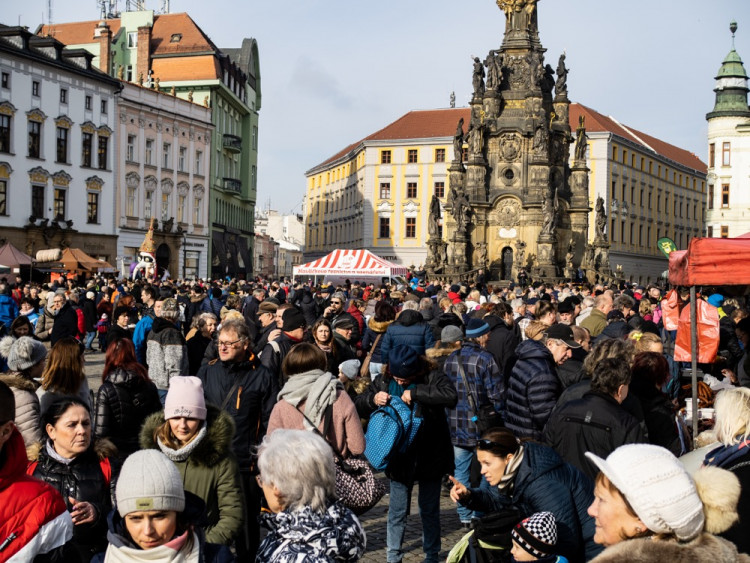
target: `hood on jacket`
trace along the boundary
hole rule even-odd
[[[552,362],[554,360],[552,355],[548,348],[542,343],[538,341],[528,339],[521,342],[517,347],[515,351],[518,360],[523,360],[535,358],[543,358]]]
[[[167,320],[160,317],[154,319],[152,327],[152,332],[159,333],[167,329],[173,329],[177,330],[176,325],[170,321]]]
[[[428,349],[425,352],[426,357],[434,361],[440,358],[447,357],[455,351],[460,349],[460,346],[454,347],[450,345],[446,345],[441,343],[441,344]]]
[[[8,440],[3,448],[3,453],[4,461],[0,467],[0,490],[4,489],[25,474],[28,463],[27,453],[23,438],[19,430],[14,427]]]
[[[205,438],[200,442],[191,455],[191,460],[201,465],[211,467],[216,465],[231,453],[232,440],[235,432],[235,422],[227,412],[209,404],[207,408],[207,432]],[[153,434],[156,429],[165,422],[163,411],[152,414],[146,418],[141,429],[139,441],[142,449],[159,449]]]
[[[379,333],[385,333],[387,329],[394,321],[375,321],[374,317],[371,317],[368,322],[367,326],[374,332]]]
[[[12,388],[35,393],[40,384],[31,379],[26,378],[19,372],[9,372],[0,375],[0,381]]]
[[[108,438],[92,438],[92,444],[87,451],[93,450],[99,460],[103,460],[109,458],[115,458],[118,454],[118,449]],[[44,443],[40,443],[38,448],[29,449],[28,461],[39,461],[39,456],[42,450],[46,447]],[[79,455],[84,455],[83,453]]]
[[[201,303],[205,300],[207,296],[205,293],[201,293],[201,294],[193,296],[190,297],[190,302],[193,303]]]
[[[320,561],[334,560],[350,562],[358,561],[364,552],[366,540],[364,531],[359,521],[351,511],[336,501],[322,514],[307,507],[295,512],[285,511],[274,514],[263,512],[260,517],[261,524],[271,531],[259,548],[258,558],[265,557],[270,561],[277,548],[290,551],[301,548],[302,552],[311,555],[311,560]]]
[[[144,380],[137,374],[131,371],[126,370],[121,367],[118,367],[108,375],[106,380],[115,385],[122,385],[129,388],[140,386]]]
[[[412,326],[419,323],[424,322],[424,318],[422,316],[419,311],[409,310],[403,310],[398,317],[394,322],[397,324],[405,326]]]

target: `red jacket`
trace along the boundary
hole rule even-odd
[[[0,466],[0,563],[7,561],[12,557],[16,561],[32,561],[36,555],[48,553],[61,547],[72,538],[73,524],[64,502],[59,492],[46,483],[25,474],[28,461],[23,438],[18,430],[14,429],[10,438],[3,448],[4,460]]]

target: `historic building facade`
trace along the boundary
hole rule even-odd
[[[732,34],[732,49],[723,61],[716,78],[716,96],[714,109],[707,114],[708,128],[708,180],[706,237],[736,237],[750,232],[750,154],[750,109],[748,105],[748,77],[741,59],[734,47],[734,35],[738,25],[733,21],[729,27]]]
[[[8,240],[31,256],[41,249],[74,247],[81,249],[92,256],[114,263],[117,252],[114,209],[116,156],[113,135],[116,124],[116,96],[121,84],[92,66],[92,54],[81,50],[64,50],[62,44],[54,39],[35,36],[22,27],[0,26],[0,238]]]
[[[70,48],[83,48],[92,53],[97,64],[122,80],[164,92],[210,108],[213,128],[204,187],[208,191],[202,202],[210,238],[208,253],[209,273],[213,276],[249,276],[252,272],[254,213],[257,196],[258,113],[261,105],[260,72],[257,41],[249,38],[243,40],[240,48],[219,49],[189,16],[183,13],[155,15],[153,11],[122,12],[119,18],[40,26],[37,35],[55,37]]]
[[[206,202],[208,195],[206,186],[213,128],[210,109],[163,92],[124,82],[118,105],[119,125],[117,134],[118,178],[119,191],[117,202],[119,269],[125,274],[129,273],[131,264],[138,262],[138,250],[145,232],[155,218],[154,242],[158,268],[168,270],[173,277],[207,277],[209,270],[209,221]]]

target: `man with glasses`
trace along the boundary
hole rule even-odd
[[[509,379],[506,400],[505,424],[518,438],[529,438],[541,442],[543,430],[562,391],[561,384],[556,368],[565,362],[571,355],[571,350],[581,346],[575,339],[571,327],[563,324],[554,324],[545,331],[539,341],[528,339],[523,341],[516,350],[518,358],[512,369]]]
[[[223,322],[217,340],[219,357],[201,367],[196,376],[202,381],[206,402],[220,406],[233,418],[236,427],[231,448],[239,463],[242,488],[244,492],[247,517],[245,527],[247,543],[242,538],[237,541],[237,553],[239,561],[253,561],[259,542],[259,528],[256,520],[260,512],[261,492],[254,477],[257,473],[255,452],[266,432],[269,418],[279,391],[278,381],[256,358],[250,351],[251,342],[248,328],[244,320],[232,319]]]
[[[77,339],[79,334],[78,325],[78,315],[69,302],[63,289],[58,289],[53,296],[52,305],[52,312],[54,316],[54,323],[50,335],[50,342],[53,347],[58,340],[69,336]]]
[[[362,336],[355,318],[350,313],[346,312],[345,306],[347,300],[345,294],[341,291],[333,293],[329,302],[329,306],[325,308],[323,316],[333,325],[338,319],[345,318],[351,319],[354,325],[349,341],[349,345],[357,346],[360,341]]]

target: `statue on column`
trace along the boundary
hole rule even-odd
[[[575,153],[575,160],[585,162],[586,158],[587,141],[587,137],[585,129],[585,118],[582,114],[579,118],[579,125],[576,132],[576,141],[574,155]]]
[[[518,239],[515,244],[516,250],[515,262],[518,268],[520,269],[525,267],[525,253],[526,243]]]
[[[454,150],[454,161],[461,162],[463,159],[463,151],[464,133],[463,129],[464,119],[460,117],[457,127],[453,142]]]
[[[469,150],[469,153],[474,156],[481,156],[483,150],[484,140],[484,134],[482,125],[472,125],[467,133],[467,138]]]
[[[569,71],[565,65],[566,54],[564,52],[560,57],[558,63],[556,74],[557,74],[557,79],[555,85],[555,91],[557,96],[567,96],[567,75]]]
[[[491,50],[484,62],[484,65],[487,69],[486,90],[498,90],[503,79],[502,70],[502,62],[497,50]]]
[[[584,252],[583,267],[590,269],[594,269],[595,265],[595,247],[591,244],[587,244]]]
[[[463,192],[458,192],[455,188],[451,188],[451,198],[452,214],[456,222],[456,232],[459,233],[465,234],[468,224],[468,216],[471,212],[471,206],[466,196]]]
[[[607,220],[605,209],[604,201],[602,197],[598,195],[595,206],[595,241],[607,241],[605,231]]]
[[[475,267],[480,268],[484,268],[487,263],[487,242],[478,242],[477,245],[477,256],[478,254],[477,264],[475,264]]]
[[[566,268],[572,271],[574,271],[573,261],[575,253],[575,241],[573,237],[571,237],[565,259]]]
[[[475,97],[481,97],[483,94],[485,89],[484,80],[484,67],[482,62],[478,57],[474,57],[473,72],[473,81],[472,79],[474,94]]]
[[[543,216],[541,234],[550,237],[554,237],[556,230],[556,217],[559,206],[557,194],[557,189],[551,186],[550,187],[543,203],[542,212]]]
[[[433,237],[437,238],[439,234],[439,222],[441,218],[441,205],[437,196],[434,193],[430,204],[430,209],[428,221],[428,231],[431,238]]]

